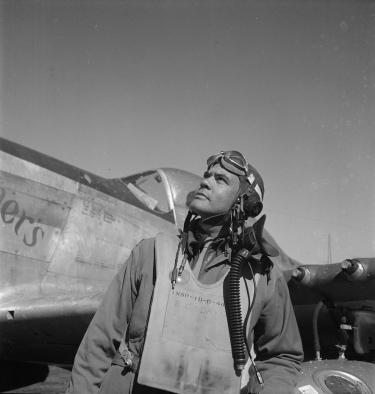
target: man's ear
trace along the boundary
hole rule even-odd
[[[257,202],[253,204],[251,213],[251,217],[255,217],[259,215],[262,211],[263,207],[263,203],[261,201],[257,201]]]
[[[245,196],[244,201],[244,212],[247,218],[248,217],[254,218],[257,216],[261,213],[263,208],[263,204],[262,202],[258,200],[258,196],[255,200],[254,197],[250,195],[251,196]]]

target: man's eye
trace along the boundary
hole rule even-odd
[[[227,182],[226,178],[221,176],[217,176],[216,180],[219,182],[222,182],[227,183]]]

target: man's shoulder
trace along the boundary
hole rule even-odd
[[[178,244],[178,240],[177,233],[174,237],[172,234],[164,233],[159,233],[152,237],[142,239],[138,243],[133,250],[132,255],[132,263],[136,269],[139,273],[143,272],[149,272],[157,261],[157,260],[162,261],[173,252],[175,255],[176,245]]]
[[[141,251],[148,250],[152,250],[155,248],[155,244],[158,243],[165,243],[167,242],[173,244],[177,244],[179,239],[178,236],[177,231],[176,234],[160,232],[155,235],[156,236],[145,238],[139,241],[135,248]]]

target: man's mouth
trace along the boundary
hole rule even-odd
[[[196,192],[194,197],[199,197],[204,198],[208,200],[207,194],[206,196],[204,193],[203,193],[199,191],[197,192]]]

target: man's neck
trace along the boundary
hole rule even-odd
[[[226,215],[218,215],[206,218],[201,218],[198,223],[197,227],[199,232],[201,232],[206,237],[207,237],[211,239],[215,239],[219,234],[224,224]]]

